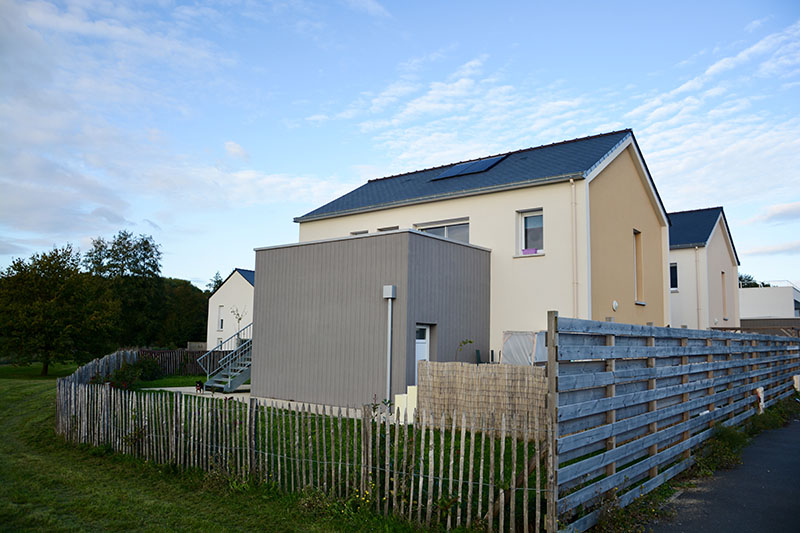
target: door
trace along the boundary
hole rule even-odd
[[[418,371],[419,361],[429,359],[430,327],[426,325],[417,324],[416,329],[415,363],[415,374],[414,385],[418,385],[417,375]]]

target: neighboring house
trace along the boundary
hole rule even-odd
[[[800,289],[787,281],[779,286],[772,282],[772,286],[766,287],[739,288],[741,319],[777,319],[800,318]]]
[[[610,316],[619,322],[665,326],[669,321],[668,254],[669,220],[632,131],[624,130],[373,180],[333,201],[298,218],[300,243],[410,229],[490,249],[489,349],[497,353],[502,347],[503,331],[534,331],[546,329],[546,311],[557,310],[563,316],[602,320]],[[445,261],[433,269],[414,273],[423,278],[440,275],[459,266]],[[455,290],[471,292],[475,287],[465,285]]]
[[[738,280],[739,261],[722,206],[695,210],[670,213],[670,271],[671,323],[673,327],[687,326],[693,329],[708,329],[714,327],[740,327]]]
[[[212,350],[225,340],[237,333],[237,313],[241,318],[239,325],[243,327],[252,322],[253,314],[255,271],[236,268],[212,294],[209,299],[207,330],[207,349]]]

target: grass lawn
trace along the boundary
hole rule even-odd
[[[0,531],[156,531],[171,530],[212,531],[414,531],[413,527],[403,522],[383,519],[369,512],[340,503],[331,502],[318,495],[285,495],[266,486],[246,487],[216,476],[197,471],[177,472],[168,466],[158,466],[118,454],[109,454],[102,448],[75,447],[64,443],[54,432],[55,377],[40,379],[37,366],[24,368],[0,366],[0,425],[3,429],[3,437],[0,441]],[[53,374],[69,373],[67,368],[53,368]]]
[[[206,382],[206,375],[189,375],[185,376],[173,375],[150,381],[141,381],[137,382],[136,389],[147,388],[176,387],[194,387],[197,381]]]

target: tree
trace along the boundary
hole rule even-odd
[[[50,363],[74,360],[82,363],[98,352],[113,348],[113,332],[120,307],[103,287],[93,282],[92,277],[80,271],[80,254],[69,245],[31,256],[29,260],[17,259],[0,275],[0,305],[4,311],[0,315],[0,325],[2,349],[16,364],[42,363],[42,375],[47,375]]]
[[[85,255],[83,263],[87,270],[92,274],[110,278],[131,276],[136,277],[159,277],[161,269],[161,255],[160,246],[154,242],[152,236],[141,235],[137,238],[130,232],[121,229],[110,243],[105,241],[101,236],[92,240],[92,247]]]
[[[221,276],[219,271],[217,271],[214,276],[210,280],[210,281],[206,286],[209,292],[212,293],[216,291],[220,287],[224,281]]]
[[[165,295],[164,312],[157,340],[158,346],[169,348],[185,347],[187,342],[204,339],[206,335],[206,325],[208,298],[207,294],[186,280],[166,278],[162,281]]]
[[[156,342],[164,315],[164,291],[163,280],[160,276],[161,266],[161,254],[160,247],[151,236],[143,235],[136,237],[130,232],[122,230],[109,242],[101,237],[93,239],[91,248],[85,255],[83,263],[90,274],[107,280],[109,289],[120,304],[121,311],[117,342],[119,346],[149,346]]]
[[[756,280],[752,275],[748,274],[740,273],[738,277],[740,287],[744,288],[757,287],[768,287],[771,285],[768,283],[760,282]]]

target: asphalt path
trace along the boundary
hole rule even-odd
[[[648,525],[656,533],[697,533],[712,532],[716,533],[759,532],[800,532],[800,420],[795,420],[789,425],[780,429],[767,431],[757,436],[743,451],[742,464],[731,470],[718,471],[710,478],[699,480],[696,487],[688,489],[669,505],[677,514],[671,521]]]

